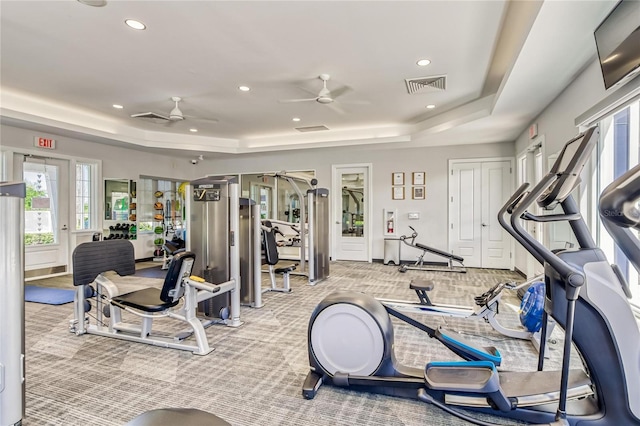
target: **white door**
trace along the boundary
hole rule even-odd
[[[482,267],[501,269],[510,268],[511,258],[511,241],[509,235],[498,222],[498,212],[510,196],[512,192],[511,185],[512,180],[511,175],[512,168],[509,161],[497,161],[493,162],[483,162],[481,166],[482,170],[482,190],[481,194],[482,214],[481,228],[482,232]]]
[[[52,275],[69,273],[69,162],[65,160],[32,157],[34,156],[14,155],[14,178],[26,182],[27,194],[25,202],[25,279],[33,279]]]
[[[498,211],[511,194],[511,160],[497,160],[499,161],[451,162],[451,168],[449,186],[450,210],[449,251],[463,257],[465,266],[490,268],[507,269],[511,267],[511,240],[497,220]]]
[[[371,261],[370,246],[371,237],[370,214],[369,208],[370,204],[370,190],[369,185],[370,165],[345,165],[343,166],[333,166],[333,212],[334,260]]]

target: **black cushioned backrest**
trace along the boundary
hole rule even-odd
[[[265,260],[268,265],[274,265],[278,263],[279,259],[277,248],[277,245],[274,232],[270,221],[264,221],[263,223],[265,227],[269,229],[269,230],[262,228],[263,238],[263,242],[265,254]]]
[[[192,271],[194,262],[196,257],[194,253],[190,252],[180,252],[173,257],[166,275],[161,292],[160,299],[164,302],[172,302],[180,298],[185,290],[180,288],[182,284],[182,278],[190,276]]]
[[[104,240],[102,241],[94,241],[80,244],[75,249],[73,253],[73,284],[76,286],[89,284],[93,282],[99,274],[113,270],[122,276],[135,274],[135,263],[134,248],[130,241],[126,240]]]

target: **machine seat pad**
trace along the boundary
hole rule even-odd
[[[163,302],[160,297],[161,293],[161,289],[150,287],[124,294],[113,298],[113,301],[119,304],[146,312],[160,312],[175,306],[179,303],[179,299],[173,302]]]
[[[415,243],[415,246],[421,249],[434,254],[457,261],[457,262],[462,263],[464,262],[464,258],[452,254],[435,248],[424,245],[419,243]]]
[[[435,288],[435,284],[433,280],[419,279],[412,279],[410,283],[410,289],[413,290],[418,290],[431,291]]]
[[[287,273],[291,272],[296,269],[297,264],[293,263],[277,263],[279,264],[274,265],[274,272],[277,273]]]
[[[173,426],[177,425],[186,426],[199,426],[203,425],[212,426],[231,426],[231,424],[217,416],[201,410],[193,409],[172,408],[170,409],[157,409],[146,412],[138,416],[124,426]]]

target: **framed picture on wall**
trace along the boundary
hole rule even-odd
[[[394,172],[392,175],[392,185],[404,185],[404,172]]]
[[[404,187],[393,187],[392,190],[392,199],[395,200],[404,200],[405,196],[405,191]]]
[[[412,177],[412,184],[415,185],[425,185],[425,172],[413,172]]]
[[[423,186],[414,186],[412,190],[412,198],[416,200],[424,200],[425,198],[425,187]]]

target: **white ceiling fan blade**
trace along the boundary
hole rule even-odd
[[[334,99],[344,95],[345,94],[354,90],[348,86],[342,86],[342,87],[335,89],[331,90],[331,95]]]
[[[311,98],[297,99],[279,100],[280,103],[287,103],[302,102],[311,101],[315,101],[317,100],[317,96],[316,98]]]
[[[153,112],[143,112],[145,113],[140,113],[132,114],[131,117],[134,118],[140,118],[154,120],[169,120],[169,117],[168,117],[164,115]]]
[[[342,115],[345,115],[346,113],[343,109],[338,106],[335,102],[333,102],[325,105],[329,108]]]

